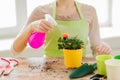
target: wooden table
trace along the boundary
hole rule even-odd
[[[89,78],[93,75],[95,74],[93,73],[84,77],[75,79],[71,79],[68,77],[69,75],[74,69],[69,69],[65,67],[63,62],[63,58],[47,58],[46,61],[42,59],[45,59],[42,57],[36,57],[28,58],[18,57],[20,58],[16,58],[20,61],[20,63],[17,67],[16,65],[14,69],[9,75],[5,76],[2,75],[0,78],[0,80],[89,80]],[[85,57],[87,58],[83,58],[83,63],[86,63],[84,62],[91,64],[95,63],[95,59],[90,57]],[[42,62],[45,61],[45,63]]]

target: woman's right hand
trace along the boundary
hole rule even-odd
[[[53,25],[49,22],[44,19],[40,20],[38,20],[33,22],[30,24],[30,28],[32,31],[33,32],[42,32],[46,33],[52,29],[53,27]]]
[[[16,38],[12,46],[11,51],[12,51],[14,55],[19,54],[19,52],[20,52],[26,47],[27,43],[29,37],[32,32],[42,32],[46,33],[52,29],[53,27],[53,25],[49,22],[45,20],[38,20],[33,22],[32,22],[28,25],[26,26],[28,27],[23,28],[23,29],[20,33]]]

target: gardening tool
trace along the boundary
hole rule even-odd
[[[2,58],[0,58],[0,76],[5,75],[9,75],[12,70],[14,70],[14,67],[19,64],[18,60],[14,59]]]
[[[96,69],[97,69],[96,63],[95,63],[91,65],[90,65],[86,63],[84,63],[84,64],[72,72],[69,76],[69,78],[79,78],[87,75],[91,73]]]

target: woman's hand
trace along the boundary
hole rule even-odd
[[[110,54],[112,50],[108,44],[107,46],[107,44],[102,42],[101,44],[96,47],[96,50],[97,54]]]
[[[32,32],[43,32],[47,33],[49,31],[53,28],[53,25],[49,22],[43,19],[42,20],[38,20],[33,22],[30,24],[30,28],[32,29]]]
[[[43,20],[38,20],[36,21],[35,21],[29,24],[30,25],[25,25],[27,26],[23,29],[22,33],[21,31],[20,33],[16,38],[11,49],[12,49],[13,54],[15,54],[15,55],[21,52],[21,50],[22,52],[25,47],[26,47],[27,43],[29,37],[32,32],[43,32],[47,33],[49,31],[53,28],[53,26],[50,22]]]

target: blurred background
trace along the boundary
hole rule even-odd
[[[0,0],[0,57],[5,56],[11,56],[10,48],[13,41],[21,29],[27,19],[31,13],[32,10],[36,7],[40,5],[43,5],[51,2],[55,0]],[[100,26],[100,34],[102,39],[106,42],[112,47],[113,51],[112,53],[119,53],[120,51],[120,30],[119,32],[120,28],[120,11],[119,6],[120,8],[119,0],[77,0],[77,1],[94,6],[96,9],[99,22]],[[44,52],[43,52],[42,48],[34,50],[35,49],[31,49],[29,46],[18,56],[26,56],[30,57],[35,56],[39,56],[43,55]],[[88,46],[88,53],[91,53],[89,47],[89,43]]]

